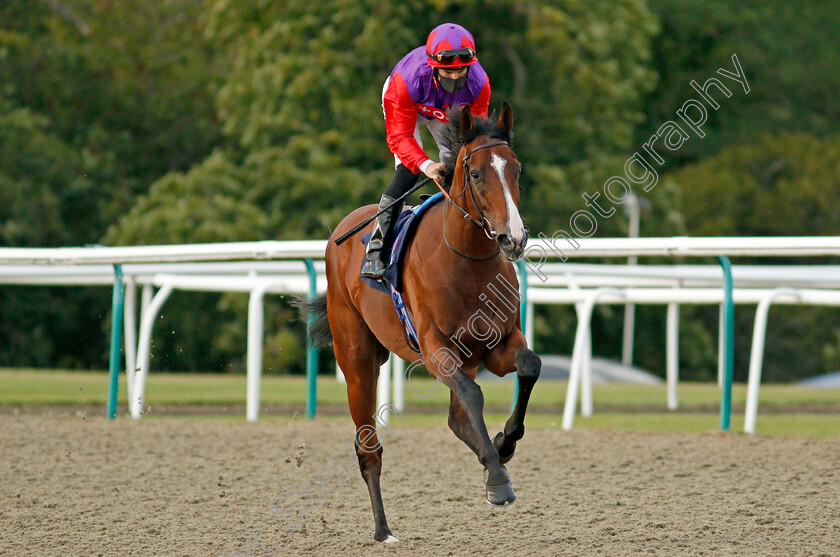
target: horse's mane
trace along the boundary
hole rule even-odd
[[[445,186],[447,190],[450,188],[456,164],[458,164],[457,156],[462,146],[473,141],[480,136],[486,135],[492,139],[502,140],[510,144],[513,133],[496,125],[495,120],[495,114],[490,115],[487,119],[474,116],[474,125],[471,129],[461,131],[459,121],[462,108],[452,108],[447,113],[448,122],[444,128],[443,143],[452,153],[452,160],[447,161],[445,175]]]

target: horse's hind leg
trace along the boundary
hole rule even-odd
[[[353,308],[344,308],[339,311],[328,305],[336,359],[346,378],[349,406],[356,428],[355,445],[361,474],[368,488],[375,521],[375,540],[381,542],[394,542],[399,541],[392,534],[387,524],[381,493],[380,482],[382,459],[382,448],[377,436],[375,419],[376,407],[376,386],[380,365],[386,360],[388,355]]]

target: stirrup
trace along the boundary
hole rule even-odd
[[[366,253],[365,262],[361,270],[361,276],[370,279],[381,280],[384,272],[387,267],[381,260],[381,250],[375,250],[370,253],[374,257],[369,259]]]

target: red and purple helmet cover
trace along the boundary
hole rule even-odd
[[[443,64],[436,61],[431,57],[440,52],[468,48],[476,50],[474,38],[471,33],[462,26],[452,23],[445,23],[438,26],[431,31],[427,39],[426,48],[426,52],[429,57],[428,64],[433,67],[439,67],[443,68],[468,66],[474,64],[478,61],[477,56],[467,63],[463,63],[457,60],[450,64]]]

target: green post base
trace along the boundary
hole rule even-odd
[[[312,419],[316,416],[317,396],[317,378],[319,363],[319,359],[318,350],[313,347],[309,335],[308,328],[315,319],[313,315],[308,317],[307,332],[307,359],[306,368],[307,384],[306,419]],[[317,297],[317,276],[312,258],[303,260],[308,272],[310,284],[309,293],[310,300]]]
[[[516,262],[519,278],[520,302],[520,327],[524,334],[526,327],[527,305],[527,269],[524,261],[521,259]],[[518,377],[514,377],[514,387],[512,405],[512,410],[515,406],[519,395],[519,386]]]
[[[724,278],[724,302],[723,306],[724,316],[723,322],[724,362],[724,372],[722,392],[721,396],[720,427],[722,431],[729,431],[730,427],[732,389],[734,365],[734,306],[732,296],[733,285],[730,260],[725,256],[716,257],[723,270]]]
[[[120,368],[121,340],[123,335],[124,302],[125,288],[121,264],[114,265],[115,277],[112,299],[112,321],[109,366],[109,388],[106,413],[108,419],[115,419],[117,407],[118,383]]]

